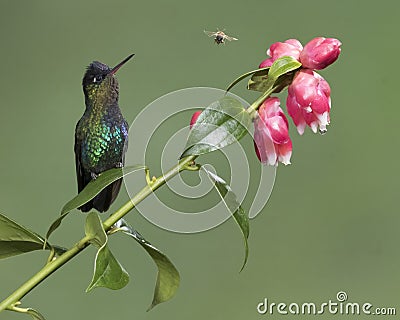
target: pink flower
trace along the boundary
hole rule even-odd
[[[292,83],[288,89],[288,95],[286,104],[288,112],[297,128],[298,132],[302,135],[306,126],[307,125],[311,127],[312,131],[316,133],[319,126],[320,132],[325,132],[330,120],[329,114],[331,109],[330,88],[328,83],[318,74],[308,69],[302,69],[296,74]]]
[[[190,130],[196,122],[202,111],[196,111],[192,116],[192,117],[190,121]]]
[[[304,68],[312,69],[317,70],[323,69],[329,65],[336,61],[341,51],[341,43],[338,39],[330,38],[319,37],[315,38],[306,44],[303,50],[300,55],[300,61]]]
[[[271,45],[267,52],[270,57],[261,62],[258,68],[268,67],[272,65],[274,61],[281,57],[286,56],[290,56],[298,60],[301,52],[303,48],[301,44],[298,40],[294,39],[290,39],[283,42],[277,42]]]
[[[279,161],[286,165],[290,164],[290,160],[292,152],[292,143],[289,136],[287,119],[280,107],[280,102],[278,98],[274,97],[265,100],[258,111],[258,116],[254,122],[254,141],[255,149],[258,159],[264,164],[277,166]]]

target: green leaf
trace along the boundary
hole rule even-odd
[[[241,139],[246,134],[251,123],[251,118],[240,102],[232,97],[226,96],[213,103],[202,112],[193,126],[190,131],[186,146],[181,158],[191,155],[199,155],[211,152],[220,149]]]
[[[19,224],[4,215],[0,214],[0,259],[6,258],[12,256],[36,250],[42,250],[44,246],[44,240],[41,236]],[[51,245],[47,245],[45,249],[51,249]]]
[[[288,56],[284,56],[276,60],[271,67],[265,67],[250,71],[240,76],[231,83],[228,87],[226,91],[228,91],[238,83],[247,77],[252,75],[251,79],[248,82],[247,89],[255,91],[264,92],[271,89],[274,85],[278,78],[291,72],[301,67],[301,63],[292,57]],[[273,92],[279,92],[283,89],[281,81],[279,88],[274,90]],[[284,81],[286,85],[288,84],[287,81]]]
[[[289,56],[284,56],[275,60],[270,69],[268,75],[270,79],[274,79],[274,81],[280,77],[281,76],[285,74],[295,70],[301,67],[301,63],[294,58]]]
[[[273,93],[278,93],[285,87],[290,84],[293,78],[294,73],[295,69],[296,71],[302,64],[292,57],[287,56],[277,59],[270,68],[270,69],[266,71],[261,69],[255,73],[254,73],[248,83],[248,89],[261,92],[265,92],[269,90],[274,87]]]
[[[105,287],[113,290],[117,290],[123,288],[128,284],[129,280],[129,276],[128,274],[113,255],[106,244],[99,249],[96,255],[95,270],[92,281],[86,290],[88,292],[97,287]]]
[[[277,93],[281,92],[284,88],[288,86],[292,83],[294,76],[296,72],[294,71],[290,72],[289,72],[281,76],[276,80],[274,84],[274,88],[273,93]]]
[[[100,174],[97,179],[92,181],[76,196],[71,200],[63,207],[61,212],[61,216],[56,219],[49,228],[46,235],[47,240],[53,232],[60,226],[62,221],[72,210],[76,209],[87,202],[94,198],[98,194],[105,188],[112,183],[117,180],[133,172],[137,171],[141,169],[146,169],[146,166],[142,165],[135,165],[122,168],[114,168],[106,171]]]
[[[271,84],[266,75],[264,71],[259,73],[255,73],[248,83],[248,89],[254,91],[265,92],[271,89]],[[292,71],[285,74],[279,77],[273,84],[274,88],[270,93],[278,93],[282,91],[286,87],[292,83],[295,72],[296,71]]]
[[[263,71],[258,71],[254,73],[250,80],[248,82],[247,89],[255,91],[264,92],[268,90],[267,84],[268,74],[268,70],[261,70]]]
[[[104,287],[115,290],[125,287],[129,281],[129,276],[128,274],[113,255],[107,245],[107,236],[103,228],[99,215],[91,211],[87,217],[85,227],[85,234],[90,238],[90,242],[98,248],[95,261],[95,268],[92,280],[85,292],[88,292],[97,287]]]
[[[242,271],[246,264],[248,258],[248,254],[249,248],[248,248],[249,226],[249,218],[247,214],[238,202],[235,194],[230,187],[222,178],[206,169],[204,166],[200,168],[205,171],[214,183],[217,190],[225,204],[229,210],[232,214],[234,219],[239,227],[242,233],[244,242],[245,250],[245,255],[243,264],[240,271]]]
[[[160,251],[146,240],[135,230],[130,227],[125,221],[121,219],[120,224],[117,231],[121,231],[135,239],[146,251],[152,258],[156,264],[158,269],[156,284],[154,292],[153,300],[148,310],[152,309],[155,306],[172,298],[175,294],[179,286],[180,280],[180,276],[178,271],[169,259]]]
[[[247,77],[256,73],[257,73],[261,71],[266,73],[264,74],[268,74],[268,69],[269,71],[270,67],[263,67],[265,68],[261,68],[247,72],[244,74],[243,74],[236,79],[230,84],[226,90],[227,92],[238,83]]]
[[[71,211],[77,208],[91,200],[105,188],[112,183],[121,178],[131,173],[142,169],[146,169],[146,166],[142,165],[134,165],[121,168],[114,168],[106,171],[102,173],[98,176],[96,180],[92,180],[81,192],[66,204],[64,206],[61,211],[62,215]]]

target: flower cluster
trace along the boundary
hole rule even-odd
[[[261,62],[260,68],[271,66],[276,59],[285,56],[290,56],[299,61],[303,66],[296,73],[292,82],[289,86],[286,104],[288,113],[297,128],[298,134],[303,134],[306,126],[310,127],[313,132],[325,132],[330,120],[331,101],[329,83],[313,70],[320,70],[333,63],[339,57],[341,43],[338,39],[318,37],[312,40],[303,47],[297,39],[291,39],[271,45],[267,52],[270,57]],[[258,116],[254,122],[255,131],[254,138],[256,154],[262,163],[272,165],[277,165],[279,161],[285,164],[289,164],[292,151],[292,144],[289,136],[287,119],[279,106],[279,98],[267,98],[258,110]]]
[[[338,39],[318,37],[310,41],[304,47],[296,38],[272,44],[267,51],[269,57],[260,63],[259,68],[271,67],[276,60],[285,56],[289,56],[300,62],[301,66],[294,75],[288,88],[288,94],[286,102],[287,111],[301,136],[308,125],[315,134],[318,130],[323,134],[330,121],[331,100],[330,95],[330,86],[324,78],[314,71],[325,68],[337,60],[341,50],[341,43]],[[257,115],[254,120],[254,144],[257,157],[263,164],[277,166],[279,162],[288,165],[292,154],[292,142],[289,135],[289,123],[286,116],[280,106],[280,98],[268,96],[257,110]],[[197,111],[193,115],[190,122],[190,129],[195,124],[201,112]]]

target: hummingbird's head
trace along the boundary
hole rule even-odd
[[[88,66],[83,78],[82,83],[83,89],[85,96],[86,100],[93,101],[97,100],[98,96],[118,99],[118,84],[117,80],[114,75],[126,62],[134,56],[134,54],[132,54],[118,64],[113,68],[110,67],[98,61],[94,61]]]

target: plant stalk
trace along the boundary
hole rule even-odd
[[[0,303],[0,312],[6,309],[12,310],[15,305],[26,295],[53,273],[89,246],[89,237],[85,236],[67,251],[56,259],[50,261],[39,271]],[[147,185],[140,191],[128,202],[116,211],[108,218],[103,222],[103,226],[106,233],[117,222],[148,196],[157,189],[182,171],[190,167],[196,157],[197,156],[189,156],[180,160],[178,164],[173,167],[165,173]]]

